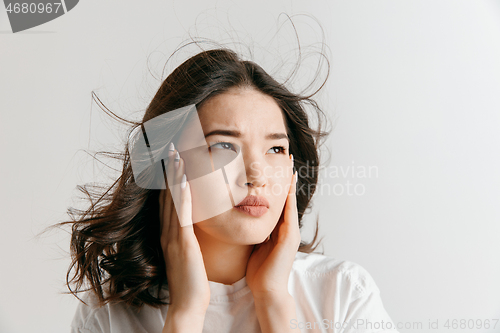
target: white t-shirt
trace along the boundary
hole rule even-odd
[[[341,261],[319,254],[305,254],[298,251],[290,274],[288,288],[295,301],[297,318],[289,323],[291,328],[299,332],[340,332],[344,333],[365,332],[397,332],[381,301],[379,290],[368,272],[358,265],[347,261]],[[89,306],[80,303],[72,323],[72,333],[161,333],[165,322],[168,304],[158,309],[145,305],[139,310],[121,303],[109,304],[99,308],[92,306],[92,299],[87,298]],[[210,281],[211,299],[206,313],[203,333],[224,333],[228,332],[247,333],[261,332],[256,315],[252,294],[244,278],[231,285],[226,285]],[[168,295],[168,291],[162,290],[163,295]]]

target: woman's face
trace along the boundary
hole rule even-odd
[[[182,132],[177,147],[185,164],[187,178],[190,183],[193,206],[193,219],[195,231],[204,233],[218,240],[231,244],[251,245],[263,242],[275,227],[281,215],[290,185],[292,174],[292,162],[289,156],[289,143],[282,111],[273,98],[251,88],[233,88],[206,101],[198,110],[199,122],[194,116]],[[204,140],[194,133],[201,124]]]

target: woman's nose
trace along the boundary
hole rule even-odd
[[[240,186],[247,187],[262,187],[266,186],[267,182],[267,178],[265,172],[265,165],[264,161],[258,158],[246,155],[248,156],[243,156],[244,160],[245,168],[245,176],[247,177],[242,177],[239,182],[238,182]]]

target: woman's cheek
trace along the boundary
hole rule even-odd
[[[266,175],[271,184],[271,195],[280,197],[287,196],[293,173],[293,167],[290,161],[286,158],[282,158],[273,162],[275,163],[269,165],[266,171]]]

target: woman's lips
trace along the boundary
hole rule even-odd
[[[233,207],[237,210],[238,210],[241,212],[246,213],[251,216],[257,217],[261,216],[265,214],[269,208],[268,208],[265,206],[237,206]]]

